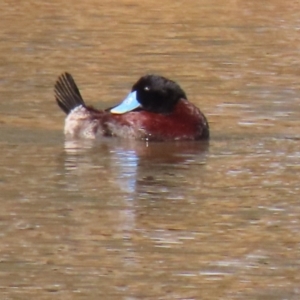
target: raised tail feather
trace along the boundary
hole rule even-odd
[[[55,94],[55,98],[60,108],[67,114],[69,114],[71,110],[81,105],[85,108],[85,103],[73,78],[70,73],[63,73],[58,79],[55,84],[54,90]]]

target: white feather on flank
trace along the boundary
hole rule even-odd
[[[65,123],[64,132],[67,138],[75,139],[78,138],[83,138],[92,139],[101,138],[103,135],[103,129],[101,125],[101,121],[99,119],[95,119],[89,110],[84,107],[85,106],[80,105],[72,110],[66,118]],[[133,122],[128,124],[128,126],[121,125],[112,120],[106,124],[109,130],[113,136],[121,137],[125,137],[133,139],[142,139],[147,136],[146,131],[140,126]]]
[[[74,138],[81,138],[95,139],[97,134],[98,130],[101,129],[99,125],[100,125],[98,120],[94,119],[91,118],[91,114],[86,108],[81,105],[72,110],[67,117],[66,116],[65,123],[64,132],[67,137]]]
[[[124,137],[132,139],[142,139],[146,137],[146,132],[144,128],[134,123],[130,124],[130,122],[127,126],[123,125],[118,125],[120,124],[113,122],[111,122],[107,124],[108,127],[113,136]]]

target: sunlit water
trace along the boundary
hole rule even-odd
[[[37,1],[4,1],[1,6],[0,35],[0,112],[1,134],[0,178],[1,198],[0,221],[0,299],[284,299],[300,299],[300,218],[299,197],[300,149],[299,68],[300,22],[297,4],[279,1],[193,1],[168,1],[157,3],[146,1],[87,1],[72,3],[56,0],[51,2]],[[207,116],[211,129],[210,143],[149,143],[107,139],[97,143],[65,141],[63,134],[63,114],[54,102],[53,85],[58,75],[66,70],[73,74],[87,102],[98,107],[107,107],[120,101],[138,78],[146,73],[158,73],[178,81],[185,90],[190,100],[198,105]]]

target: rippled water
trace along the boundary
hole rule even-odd
[[[184,1],[155,3],[143,1],[88,1],[71,3],[60,1],[3,1],[1,6],[0,35],[0,112],[1,134],[0,178],[1,198],[0,223],[0,292],[3,299],[270,299],[300,299],[300,241],[299,174],[300,170],[299,131],[299,72],[300,22],[297,3],[277,1]],[[97,143],[65,141],[62,130],[64,116],[54,102],[53,85],[58,75],[66,70],[73,74],[87,102],[98,107],[108,107],[123,98],[137,79],[146,73],[157,73],[174,79],[184,88],[190,100],[198,105],[207,116],[211,129],[210,143],[148,143],[108,139]]]

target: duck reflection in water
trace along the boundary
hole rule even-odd
[[[123,141],[119,139],[110,139],[108,138],[104,141],[96,142],[81,140],[74,141],[66,140],[65,145],[65,165],[66,171],[72,178],[75,174],[76,180],[82,188],[90,186],[100,188],[99,183],[104,184],[105,188],[114,191],[118,190],[123,193],[128,193],[128,197],[132,199],[138,199],[142,195],[150,194],[159,196],[161,189],[172,194],[176,193],[178,197],[184,190],[184,186],[189,184],[190,178],[196,175],[199,180],[203,175],[201,171],[205,165],[208,152],[208,142],[155,142],[147,143],[139,141]]]
[[[136,238],[143,238],[147,245],[150,242],[155,244],[161,241],[165,244],[177,242],[184,233],[184,237],[193,238],[193,233],[169,230],[162,230],[170,221],[171,227],[181,223],[181,219],[185,214],[185,208],[195,204],[201,200],[195,190],[201,189],[206,175],[206,165],[208,144],[204,142],[157,142],[127,141],[109,138],[105,141],[98,142],[76,141],[66,141],[65,148],[65,180],[72,202],[73,215],[78,214],[83,225],[80,225],[81,231],[89,236],[91,232],[101,232],[101,241],[106,238],[106,244],[115,247],[119,242],[124,263],[129,264],[126,258],[131,257],[131,263],[144,265],[136,251]],[[97,233],[95,240],[100,239]],[[175,221],[172,216],[179,222]]]

